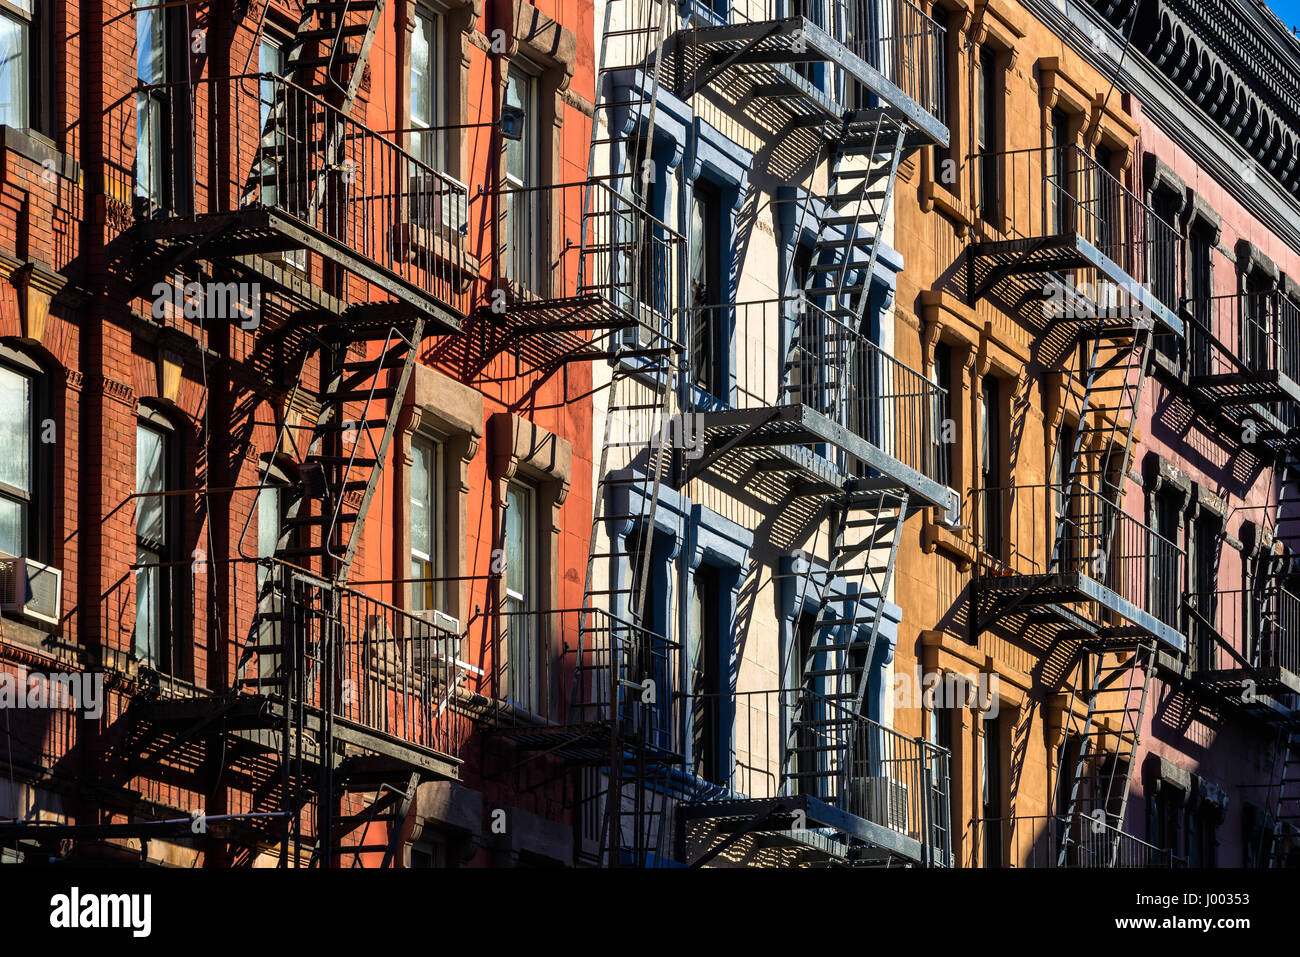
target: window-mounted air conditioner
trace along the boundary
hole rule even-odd
[[[906,784],[887,777],[864,777],[851,782],[855,790],[856,806],[864,819],[902,833],[908,833],[908,788]]]
[[[0,611],[18,615],[52,625],[56,625],[60,622],[61,600],[61,571],[30,559],[0,554]]]

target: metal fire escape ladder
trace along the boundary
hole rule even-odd
[[[1088,358],[1084,393],[1058,508],[1049,577],[1072,574],[1070,565],[1086,561],[1090,576],[1106,586],[1112,571],[1111,556],[1133,449],[1134,424],[1149,371],[1154,323],[1144,318],[1118,329],[1102,309],[1083,346]],[[1082,645],[1058,746],[1057,777],[1066,769],[1070,740],[1078,741],[1079,749],[1064,815],[1066,828],[1059,861],[1064,865],[1084,778],[1096,782],[1092,812],[1098,834],[1111,824],[1111,858],[1118,854],[1136,752],[1156,657],[1156,641],[1121,635],[1088,640]],[[1076,497],[1090,494],[1096,488],[1096,504],[1086,509],[1086,526],[1081,528],[1075,516]],[[1074,704],[1080,697],[1086,701],[1087,713],[1079,730],[1074,719]],[[1123,441],[1118,463],[1112,455],[1122,428]],[[1104,708],[1112,703],[1122,681],[1122,705]],[[1058,431],[1058,447],[1068,425],[1063,414]],[[1116,746],[1108,752],[1102,743],[1113,735]],[[1101,722],[1106,715],[1118,715],[1118,721]],[[1096,455],[1096,462],[1090,465],[1087,456]],[[1135,687],[1140,670],[1141,688]]]
[[[1277,798],[1274,806],[1273,825],[1268,860],[1269,866],[1275,868],[1284,867],[1292,854],[1291,847],[1284,838],[1295,835],[1295,830],[1300,824],[1300,728],[1293,727],[1287,730],[1280,748]]]
[[[847,490],[829,503],[830,549],[824,572],[806,560],[798,607],[803,607],[809,589],[820,579],[817,610],[788,729],[784,778],[794,782],[801,792],[831,798],[832,781],[838,781],[838,795],[846,795],[858,730],[856,718],[861,715],[880,626],[896,560],[901,529],[907,515],[908,493],[884,481],[868,479],[847,482]],[[833,149],[825,204],[820,211],[812,256],[783,369],[783,380],[793,397],[847,425],[858,360],[856,349],[870,302],[871,284],[903,149],[906,128],[881,110],[871,115],[866,136],[849,132],[853,118],[847,118]],[[869,623],[861,618],[864,603],[875,602]],[[860,624],[869,626],[865,638],[858,635]],[[865,157],[865,165],[855,164],[854,157]],[[843,581],[844,592],[834,590]]]
[[[619,867],[625,855],[637,867],[663,851],[667,828],[667,766],[655,753],[655,727],[639,701],[641,668],[650,655],[641,628],[646,619],[656,517],[671,458],[670,439],[676,408],[677,351],[670,337],[654,326],[676,313],[670,289],[640,289],[643,278],[657,272],[641,268],[645,257],[654,255],[649,215],[632,217],[634,234],[620,272],[620,291],[638,311],[651,314],[649,330],[641,324],[615,335],[606,403],[604,433],[598,466],[593,520],[572,682],[569,722],[574,725],[604,724],[610,738],[606,763],[583,776],[580,812],[600,818],[598,863]],[[652,153],[662,66],[662,49],[677,8],[638,0],[611,0],[607,5],[596,77],[597,93],[589,152],[589,174],[596,172],[600,149],[621,145],[626,166],[621,183],[630,202],[646,210],[640,157],[629,146],[641,136]],[[611,98],[608,86],[614,72],[641,69],[643,79],[622,99]],[[615,132],[616,117],[625,110],[634,115],[628,132]],[[583,217],[584,245],[589,222],[591,192],[587,192]],[[626,798],[632,799],[630,836],[625,834]],[[602,606],[614,615],[607,625],[598,618]],[[633,529],[631,536],[613,534],[619,526]],[[609,136],[601,136],[602,117]],[[607,581],[597,574],[603,565]],[[673,284],[681,277],[663,277]]]
[[[361,85],[369,54],[384,7],[384,0],[305,0],[300,18],[285,57],[288,76],[296,84],[326,99],[332,93],[340,98],[339,107],[345,115],[349,113]]]

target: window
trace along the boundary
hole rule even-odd
[[[1152,815],[1153,819],[1152,838],[1155,845],[1168,851],[1175,856],[1182,856],[1182,828],[1183,808],[1186,798],[1184,792],[1165,785],[1160,787],[1152,801]]]
[[[1000,83],[996,51],[984,46],[980,54],[978,77],[978,115],[976,135],[977,154],[981,157],[978,207],[980,217],[988,221],[998,218],[1000,208],[998,183],[1000,174],[999,159],[996,155],[996,141],[999,116]]]
[[[1189,330],[1191,365],[1191,375],[1205,375],[1210,372],[1212,358],[1210,345],[1206,337],[1215,333],[1212,325],[1214,304],[1213,253],[1215,242],[1213,231],[1202,223],[1197,222],[1188,233],[1188,295],[1190,308],[1194,322]]]
[[[39,456],[37,399],[34,374],[6,365],[0,365],[0,408],[6,413],[0,420],[0,447],[6,451],[0,458],[0,552],[10,556],[38,558],[34,522],[33,491],[38,487],[35,472]]]
[[[1052,232],[1061,235],[1070,229],[1072,208],[1075,190],[1071,188],[1070,169],[1072,158],[1070,147],[1072,141],[1070,116],[1060,109],[1052,109],[1051,114],[1049,161],[1047,165],[1050,182],[1048,187],[1050,208],[1052,212]]]
[[[949,105],[952,101],[950,86],[952,75],[956,72],[951,68],[952,42],[949,32],[950,16],[948,10],[936,3],[930,14],[938,29],[937,39],[932,46],[932,91],[940,119],[955,115]],[[945,179],[945,165],[952,160],[952,148],[935,145],[934,150],[935,179],[951,188],[952,183]]]
[[[166,206],[169,184],[165,159],[170,153],[170,124],[165,120],[172,100],[166,84],[172,69],[167,30],[168,8],[141,0],[136,0],[136,72],[138,81],[150,88],[137,91],[137,136],[135,170],[135,196],[146,212]]]
[[[258,614],[261,618],[258,628],[258,644],[267,650],[258,653],[259,679],[270,679],[279,673],[281,654],[273,650],[282,637],[281,623],[278,615],[283,609],[283,583],[272,564],[259,561],[256,567]],[[274,558],[282,546],[282,535],[287,507],[285,478],[276,470],[268,470],[264,485],[259,489],[256,502],[257,514],[257,558],[268,560]]]
[[[1072,494],[1075,482],[1070,472],[1076,439],[1075,428],[1063,421],[1058,431],[1053,457],[1052,479],[1053,489],[1052,496],[1053,520],[1057,523],[1055,529],[1056,545],[1059,555],[1058,565],[1062,571],[1069,573],[1075,571],[1079,557],[1079,531],[1074,506],[1076,499]]]
[[[1004,822],[1002,815],[1002,768],[1004,760],[1001,737],[1002,723],[999,717],[991,717],[983,721],[983,733],[980,737],[981,747],[981,816],[984,822],[983,837],[984,867],[994,868],[1003,866],[1002,839]]]
[[[1189,630],[1193,636],[1192,659],[1196,667],[1203,669],[1212,667],[1213,638],[1206,630],[1205,624],[1216,625],[1218,575],[1222,521],[1216,514],[1203,512],[1198,516],[1194,526],[1194,552],[1191,570],[1193,578],[1189,588],[1199,619],[1194,619]]]
[[[1154,242],[1151,246],[1151,290],[1160,302],[1177,308],[1179,291],[1178,244],[1174,242]],[[1159,188],[1154,191],[1152,199],[1154,215],[1167,224],[1175,223],[1182,206],[1182,198],[1176,191],[1166,188]],[[1162,334],[1155,337],[1155,344],[1160,353],[1172,359],[1177,358],[1177,337],[1170,334]],[[1165,231],[1161,229],[1155,235],[1164,235]]]
[[[983,492],[982,527],[984,538],[984,551],[996,558],[1001,558],[1003,553],[1002,544],[1003,539],[1001,497],[1004,491],[1001,487],[1000,398],[1000,382],[995,376],[985,376],[982,381],[980,404],[980,487]]]
[[[542,713],[545,668],[535,638],[537,631],[534,618],[529,612],[535,611],[536,541],[535,497],[532,488],[512,484],[508,489],[505,523],[506,599],[507,622],[506,642],[507,697],[536,714]]]
[[[439,552],[443,534],[441,504],[442,446],[426,435],[416,435],[412,442],[412,464],[410,474],[410,546],[411,608],[416,611],[439,610],[443,608],[443,583],[434,581],[440,574]]]
[[[1176,623],[1178,607],[1182,597],[1178,571],[1179,556],[1177,551],[1182,495],[1179,491],[1162,488],[1155,496],[1153,504],[1153,530],[1156,534],[1151,545],[1151,552],[1154,558],[1151,564],[1152,574],[1150,610],[1165,622]]]
[[[179,497],[162,494],[175,488],[176,464],[175,434],[159,418],[152,416],[140,421],[137,428],[136,461],[136,596],[135,655],[143,663],[169,674],[178,674],[179,654],[175,635],[184,620],[179,607],[182,546],[180,532]]]
[[[431,129],[441,124],[440,109],[443,98],[439,76],[441,58],[440,39],[441,20],[435,13],[423,8],[417,8],[410,57],[409,94],[410,126],[412,130],[410,152],[416,159],[435,170],[442,169],[442,132]]]
[[[19,129],[33,127],[49,132],[45,119],[38,111],[46,109],[45,102],[51,91],[41,78],[46,69],[41,56],[45,49],[41,41],[41,29],[34,0],[5,0],[0,5],[0,124]]]
[[[726,398],[728,392],[724,364],[726,332],[724,328],[726,311],[722,305],[726,300],[722,250],[722,211],[719,191],[715,185],[703,180],[697,180],[692,191],[690,230],[691,289],[693,322],[689,356],[693,380],[704,391],[717,398]]]
[[[540,174],[539,167],[540,125],[538,121],[536,78],[512,65],[508,73],[505,105],[521,112],[523,117],[521,133],[517,139],[505,139],[507,200],[506,205],[506,276],[528,289],[537,290],[540,279],[539,252],[544,248],[537,197],[529,189],[537,184]]]
[[[692,739],[695,775],[716,784],[726,784],[726,771],[723,760],[727,743],[722,740],[722,636],[719,580],[716,570],[702,564],[695,572],[689,615],[688,650],[691,665]]]
[[[286,129],[309,124],[307,117],[284,117],[264,147],[271,155],[261,160],[261,202],[266,206],[280,207],[293,214],[302,214],[307,207],[310,178],[304,168],[291,168],[289,164],[301,167],[307,160],[299,151],[287,149]],[[261,38],[258,51],[258,72],[266,75],[259,79],[259,121],[261,130],[266,130],[273,112],[278,108],[282,114],[296,101],[287,97],[287,86],[273,77],[286,77],[287,68],[286,53],[287,41],[271,32],[265,32]],[[268,255],[301,270],[306,269],[306,253],[304,249],[293,249]]]
[[[794,640],[788,667],[790,678],[787,696],[787,720],[799,724],[787,732],[787,740],[793,742],[793,752],[787,758],[792,794],[817,794],[819,786],[817,736],[814,726],[818,719],[831,716],[819,713],[824,709],[822,699],[805,696],[802,691],[805,687],[815,692],[821,687],[817,677],[805,676],[805,670],[817,632],[815,612],[806,612],[798,615],[794,624]],[[804,702],[802,708],[797,706],[801,698]]]
[[[1112,150],[1104,144],[1098,144],[1095,149],[1094,160],[1094,181],[1090,205],[1093,221],[1095,240],[1099,248],[1123,267],[1132,270],[1132,264],[1127,261],[1126,247],[1121,247],[1119,232],[1123,212],[1120,191],[1111,174],[1114,167],[1114,155]]]
[[[950,485],[952,481],[955,440],[955,426],[952,415],[952,361],[951,348],[947,343],[938,342],[935,346],[930,376],[931,382],[942,391],[935,392],[930,412],[931,441],[936,479],[945,485]]]
[[[1240,356],[1244,364],[1253,371],[1262,372],[1271,370],[1273,364],[1269,344],[1272,338],[1274,324],[1272,315],[1274,298],[1271,293],[1272,287],[1269,277],[1258,271],[1251,271],[1244,279],[1244,297],[1241,304]]]

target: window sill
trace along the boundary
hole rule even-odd
[[[460,291],[466,290],[473,277],[478,274],[480,266],[478,259],[468,251],[464,234],[443,227],[433,230],[408,223],[400,223],[393,227],[392,245],[395,258],[400,261],[415,263],[429,256],[459,273]]]
[[[971,570],[977,559],[977,550],[971,541],[967,530],[951,530],[942,521],[940,509],[930,509],[925,513],[922,531],[922,541],[923,549],[928,555],[938,551],[956,562],[958,571],[965,573]]]
[[[53,141],[34,131],[0,125],[0,142],[5,150],[15,153],[52,171],[57,175],[74,182],[80,182],[82,171],[80,166],[69,156],[58,150]]]
[[[936,210],[956,224],[959,238],[964,238],[974,223],[974,213],[958,196],[942,185],[932,179],[927,168],[924,173],[921,188],[922,211],[926,212]]]

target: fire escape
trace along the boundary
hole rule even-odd
[[[1051,479],[1042,485],[976,489],[972,517],[983,556],[973,583],[973,635],[991,629],[1017,636],[1042,652],[1045,683],[1062,684],[1064,708],[1057,762],[1057,864],[1064,867],[1086,848],[1105,865],[1121,863],[1128,794],[1157,651],[1185,649],[1177,595],[1182,594],[1182,549],[1166,535],[1127,512],[1125,491],[1132,459],[1134,422],[1150,372],[1155,336],[1181,337],[1184,328],[1174,284],[1164,273],[1176,270],[1178,234],[1091,156],[1074,146],[975,156],[970,167],[982,220],[996,226],[968,248],[967,279],[971,302],[985,299],[1020,317],[1037,336],[1044,366],[1061,370],[1062,403]]]
[[[719,324],[734,331],[737,383],[711,388],[705,399],[689,380],[682,391],[694,447],[677,451],[677,485],[699,479],[728,491],[770,518],[774,539],[828,556],[798,559],[784,575],[800,609],[813,606],[793,686],[767,694],[760,709],[745,695],[751,729],[769,721],[780,725],[781,746],[769,749],[766,779],[716,795],[688,795],[677,812],[682,854],[692,866],[750,864],[812,866],[896,863],[948,865],[947,754],[876,723],[866,711],[867,690],[903,523],[926,507],[957,519],[957,496],[941,482],[929,426],[940,391],[922,375],[894,359],[871,335],[874,275],[882,251],[899,164],[913,149],[949,140],[934,76],[928,75],[941,28],[905,0],[863,7],[831,1],[728,23],[698,7],[665,48],[674,92],[686,101],[699,95],[763,128],[774,145],[771,166],[791,178],[807,177],[791,201],[798,234],[813,237],[805,255],[790,260],[793,294],[769,301],[692,304],[685,339],[696,342],[695,330]]]
[[[132,292],[139,296],[176,273],[213,282],[249,284],[261,307],[240,360],[277,406],[275,450],[293,461],[292,475],[279,487],[265,470],[258,484],[258,519],[250,513],[235,544],[239,557],[230,573],[241,591],[256,584],[255,606],[233,608],[253,619],[213,688],[230,680],[228,688],[177,693],[166,680],[132,704],[135,773],[165,760],[200,767],[216,766],[252,826],[230,836],[235,864],[273,853],[282,866],[349,866],[396,862],[401,825],[421,780],[457,778],[465,719],[449,706],[465,673],[457,630],[357,592],[347,583],[420,349],[428,337],[458,334],[464,317],[466,186],[419,161],[354,115],[384,0],[306,0],[279,74],[253,72],[143,90],[139,102],[167,104],[159,123],[171,148],[200,171],[195,184],[137,191]],[[263,490],[281,497],[280,518],[262,516]],[[265,27],[265,5],[251,47],[256,52]]]
[[[1222,587],[1217,580],[1199,582],[1183,601],[1189,627],[1188,677],[1215,699],[1274,728],[1278,742],[1276,764],[1262,796],[1272,816],[1259,827],[1257,860],[1271,867],[1293,864],[1300,831],[1300,587],[1295,560],[1297,550],[1296,505],[1300,500],[1294,428],[1300,417],[1300,304],[1287,289],[1243,275],[1216,247],[1209,254],[1201,285],[1184,300],[1183,313],[1188,331],[1188,389],[1191,402],[1231,440],[1254,449],[1270,467],[1264,472],[1277,499],[1264,510],[1242,506],[1247,518],[1242,534],[1257,557],[1247,563],[1240,587]]]

